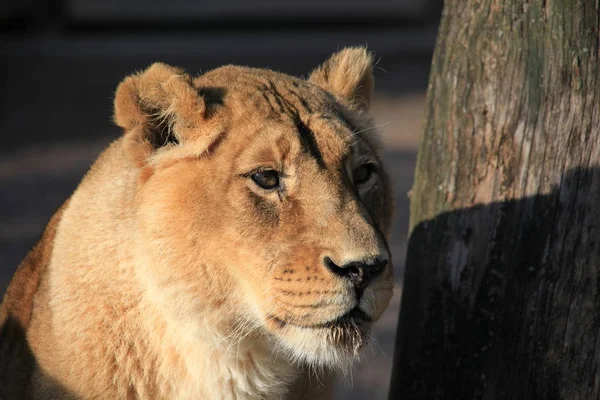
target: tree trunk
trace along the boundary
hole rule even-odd
[[[446,0],[430,77],[425,124],[420,146],[411,200],[410,235],[390,399],[598,399],[600,395],[600,89],[599,40],[600,0]]]

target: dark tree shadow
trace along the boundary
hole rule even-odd
[[[600,394],[600,168],[577,168],[567,172],[549,194],[471,207],[443,213],[416,226],[409,239],[403,294],[389,399],[593,399]]]
[[[75,399],[76,397],[53,379],[40,370],[35,357],[27,341],[25,330],[16,319],[9,317],[0,326],[0,399],[5,400],[21,400],[32,399],[33,393],[31,382],[32,375],[35,371],[37,377],[43,379],[45,387],[52,387],[55,392],[61,392],[61,396],[53,398],[68,399]]]
[[[19,322],[14,319],[9,317],[0,327],[0,398],[5,399],[24,399],[28,398],[32,395],[27,389],[35,362],[32,352],[27,343],[24,331]]]

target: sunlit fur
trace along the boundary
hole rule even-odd
[[[390,258],[386,239],[393,207],[388,177],[378,155],[374,129],[367,115],[372,89],[372,57],[363,49],[346,49],[332,56],[306,80],[266,70],[226,66],[193,78],[182,70],[159,63],[122,81],[115,95],[115,120],[125,133],[101,154],[68,202],[56,214],[39,244],[24,260],[11,283],[0,312],[0,321],[18,321],[34,357],[32,365],[10,373],[24,375],[29,385],[3,388],[19,398],[196,399],[331,399],[333,370],[346,374],[368,339],[371,322],[358,318],[337,319],[358,307],[367,319],[378,320],[390,300],[393,284],[391,261],[358,298],[351,280],[334,273],[323,263],[327,256],[340,267],[350,262]],[[278,170],[281,184],[276,190],[263,190],[251,178],[256,169]],[[353,172],[364,163],[372,165],[373,174],[365,182],[355,183]]]

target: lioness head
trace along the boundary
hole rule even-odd
[[[182,70],[159,63],[122,81],[115,98],[115,119],[125,132],[126,148],[138,181],[135,202],[137,212],[136,271],[150,298],[167,319],[186,327],[186,332],[206,341],[206,332],[217,333],[215,340],[232,341],[248,336],[264,340],[300,362],[329,367],[346,367],[366,339],[371,323],[379,318],[390,300],[393,285],[391,257],[386,241],[393,205],[389,181],[376,150],[373,128],[367,116],[372,87],[372,57],[363,49],[346,49],[334,55],[305,80],[266,70],[232,66],[221,67],[193,79]]]

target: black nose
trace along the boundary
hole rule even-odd
[[[370,281],[383,271],[385,267],[388,263],[388,259],[376,259],[365,262],[366,261],[355,261],[339,266],[332,261],[329,257],[325,257],[324,263],[329,270],[339,276],[347,278],[352,282],[357,289],[362,289],[367,286]]]

